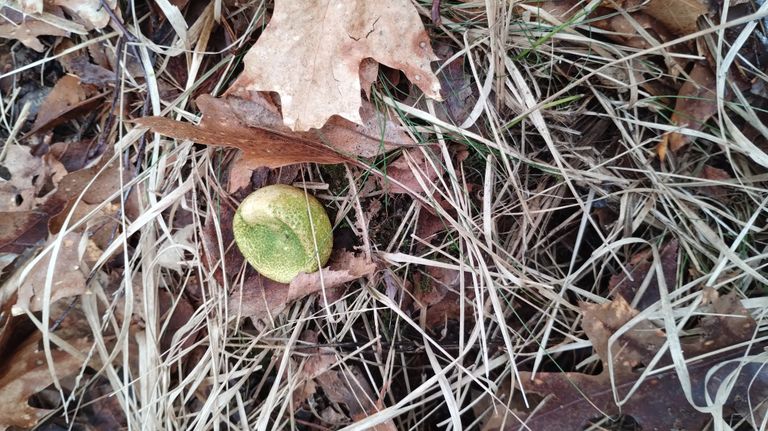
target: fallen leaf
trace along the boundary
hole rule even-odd
[[[203,114],[202,120],[198,126],[161,117],[149,117],[136,120],[137,125],[148,127],[155,132],[178,139],[186,139],[202,144],[233,147],[243,151],[243,165],[253,169],[263,166],[274,168],[297,163],[310,162],[325,164],[332,164],[344,162],[345,158],[325,146],[293,136],[288,136],[283,133],[249,127],[239,120],[228,103],[208,96],[201,96],[197,102]]]
[[[373,84],[377,78],[379,69],[378,63],[374,60],[370,58],[366,58],[361,61],[359,75],[360,77],[361,87],[367,98],[370,100],[371,94],[371,88]]]
[[[76,199],[86,187],[91,187],[83,195],[83,199],[78,205],[79,215],[73,218],[72,223],[80,220],[81,215],[88,214],[86,206],[102,202],[118,190],[120,183],[120,177],[117,173],[118,162],[114,161],[96,180],[92,182],[97,174],[111,159],[111,154],[105,152],[101,161],[92,167],[67,174],[59,180],[55,191],[47,195],[41,203],[34,210],[17,212],[0,212],[0,253],[7,252],[21,254],[29,248],[38,245],[47,238],[49,232],[57,233],[68,213],[75,208]],[[127,201],[128,205],[123,209],[130,216],[136,216],[136,195],[132,194]],[[97,241],[100,247],[105,246],[103,237],[110,236],[102,231],[102,240]],[[118,223],[113,218],[111,223]],[[108,215],[114,217],[114,213]]]
[[[41,159],[32,155],[29,147],[10,144],[6,149],[5,157],[0,164],[6,171],[3,176],[4,181],[0,182],[0,211],[27,211],[33,209],[36,203],[36,197],[46,179],[45,165]]]
[[[9,361],[3,363],[0,367],[0,431],[5,430],[10,427],[32,428],[50,412],[46,410],[32,407],[27,402],[31,396],[52,384],[52,378],[45,357],[44,352],[37,347],[40,337],[32,337],[14,353]],[[53,350],[53,366],[59,379],[63,378],[80,370],[83,364],[81,359],[74,357],[63,351]],[[72,343],[75,348],[82,351],[86,350],[89,344],[86,340],[80,340]]]
[[[325,397],[333,403],[344,405],[345,409],[334,409],[334,411],[348,412],[349,418],[337,414],[323,415],[323,419],[334,425],[361,420],[382,409],[381,402],[379,398],[358,368],[353,365],[346,365],[342,368],[334,368],[339,361],[337,353],[333,349],[317,347],[310,350],[308,358],[303,361],[301,369],[296,374],[295,378],[301,382],[293,392],[294,404],[301,404],[316,393],[318,388],[322,389]],[[318,334],[313,331],[306,331],[302,335],[302,341],[311,345],[318,345]],[[396,430],[393,420],[389,420],[374,427],[371,430],[382,431]]]
[[[662,23],[669,31],[675,35],[680,36],[691,34],[698,31],[697,21],[699,17],[708,13],[710,6],[708,0],[651,0],[643,6],[642,11]]]
[[[417,12],[409,0],[385,0],[373,3],[361,0],[343,2],[278,0],[275,5],[273,15],[266,28],[244,59],[245,69],[229,90],[272,91],[280,94],[284,124],[293,130],[302,131],[322,127],[331,116],[336,115],[360,125],[361,87],[359,73],[362,59],[371,58],[384,65],[400,70],[429,97],[440,100],[440,85],[430,66],[431,61],[437,60],[430,47],[429,39]]]
[[[709,165],[705,165],[700,173],[699,178],[707,180],[723,182],[733,179],[727,171]],[[724,199],[728,192],[725,186],[713,184],[714,185],[708,185],[701,188],[702,193],[718,199]]]
[[[462,271],[433,266],[428,266],[425,271],[415,274],[412,289],[413,296],[416,301],[416,305],[420,308],[421,318],[425,328],[442,328],[447,320],[459,320],[461,313],[461,303],[460,296]],[[464,300],[465,316],[469,321],[473,317],[471,300]],[[469,288],[466,292],[470,298],[475,297]],[[471,286],[471,280],[465,280],[465,286]]]
[[[81,84],[80,79],[71,75],[64,75],[57,82],[40,107],[39,111],[31,130],[27,134],[27,136],[52,128],[86,112],[94,109],[101,101],[103,95],[97,94],[92,86]]]
[[[671,118],[672,124],[694,130],[700,130],[708,119],[717,112],[717,103],[714,88],[716,81],[709,65],[705,63],[696,63],[690,74],[690,79],[685,80],[679,91]],[[668,132],[662,138],[657,151],[660,159],[664,160],[667,150],[677,152],[691,141],[691,137],[678,132]]]
[[[443,173],[442,163],[437,157],[436,151],[426,145],[420,148],[404,150],[402,155],[386,166],[386,174],[383,178],[379,178],[385,190],[389,193],[409,194],[413,192],[418,194],[425,193],[430,196],[433,194],[433,185]],[[397,183],[389,181],[394,179]]]
[[[24,8],[26,13],[39,13],[49,9],[52,6],[58,6],[63,8],[67,11],[69,15],[75,18],[84,25],[87,30],[100,29],[104,27],[109,23],[110,15],[104,10],[103,4],[113,10],[116,9],[116,0],[107,0],[102,4],[101,0],[51,0],[47,3],[42,0],[24,0]]]
[[[99,88],[104,88],[114,84],[116,79],[115,73],[99,64],[94,64],[90,58],[88,52],[94,52],[98,56],[101,52],[96,48],[101,47],[94,44],[88,45],[89,51],[81,49],[58,57],[58,60],[64,68],[68,74],[74,75],[79,79],[82,84],[92,84]],[[55,52],[59,54],[76,46],[71,41],[66,40],[57,46]],[[105,58],[100,60],[106,62]]]
[[[590,16],[590,24],[603,28],[612,28],[618,31],[622,29],[627,30],[622,37],[636,32],[622,15],[616,15],[612,10],[623,8],[637,22],[646,29],[658,29],[658,25],[663,26],[671,35],[682,36],[698,31],[697,22],[698,18],[710,12],[710,0],[652,0],[645,2],[641,2],[634,0],[618,0],[618,1],[601,2],[601,7],[595,9]],[[530,3],[534,6],[538,6],[563,22],[567,21],[583,11],[584,7],[576,0],[562,1],[549,1]],[[621,22],[615,20],[612,24],[607,24],[618,16]],[[664,41],[670,39],[665,37]],[[613,37],[618,35],[609,35]]]
[[[17,255],[24,253],[27,249],[36,245],[47,237],[48,233],[48,227],[47,223],[51,215],[44,211],[34,210],[29,211],[13,212],[0,213],[0,253],[12,253]]]
[[[305,140],[324,144],[344,156],[369,158],[378,156],[384,151],[413,144],[413,140],[403,128],[385,114],[376,110],[372,104],[366,101],[361,102],[360,112],[363,124],[356,124],[339,117],[332,117],[321,129],[308,132],[294,132],[282,123],[280,109],[262,93],[231,89],[226,100],[230,105],[233,113],[246,125],[255,128],[263,128],[279,132],[289,136],[296,136]],[[200,110],[205,112],[202,105]]]
[[[278,314],[288,307],[291,303],[308,295],[319,292],[324,288],[328,290],[342,286],[346,283],[371,274],[376,270],[376,265],[364,258],[364,256],[346,252],[332,254],[329,266],[310,274],[301,273],[288,284],[278,283],[263,277],[257,274],[245,281],[241,291],[233,292],[229,300],[229,306],[243,316],[247,316],[256,319],[267,319]]]
[[[434,103],[435,109],[435,116],[439,119],[451,124],[460,125],[464,127],[471,127],[471,124],[464,125],[477,103],[477,86],[474,82],[472,75],[465,70],[465,56],[454,57],[457,51],[449,44],[437,42],[435,46],[435,52],[442,62],[441,73],[437,74],[441,87],[442,102]],[[411,91],[404,103],[428,112],[427,101],[416,91]],[[444,63],[449,59],[453,60],[449,63]]]
[[[71,232],[64,235],[53,269],[52,289],[50,299],[51,303],[63,298],[84,294],[86,290],[86,279],[90,265],[96,261],[101,251],[90,239],[85,238],[79,233]],[[18,297],[14,310],[41,311],[43,305],[44,295],[44,288],[51,261],[51,254],[49,251],[45,257],[36,263],[25,279],[21,280],[17,293]]]
[[[95,157],[93,153],[98,145],[97,139],[83,139],[85,140],[66,142],[57,142],[51,145],[47,155],[56,160],[63,165],[67,172],[71,173],[85,168],[89,161]]]
[[[196,102],[202,113],[202,119],[198,126],[159,117],[149,117],[136,120],[139,125],[149,127],[155,132],[178,139],[188,139],[198,143],[237,148],[244,152],[239,162],[239,168],[252,169],[264,166],[272,168],[307,162],[330,164],[354,161],[356,157],[376,157],[384,151],[414,143],[400,126],[376,111],[369,102],[363,103],[361,111],[364,122],[361,126],[340,118],[332,118],[322,129],[309,132],[293,132],[282,124],[279,109],[261,93],[240,91],[225,98],[216,98],[206,95],[199,97]]]
[[[645,253],[634,256],[627,268],[629,276],[623,271],[611,277],[608,285],[608,289],[612,296],[620,295],[629,303],[636,301],[635,308],[642,311],[658,301],[660,296],[657,274],[654,273],[645,290],[641,292],[640,288],[652,267],[652,255],[648,249]],[[677,240],[671,240],[662,246],[659,252],[661,260],[660,264],[667,289],[672,292],[677,286],[678,252],[679,248]]]
[[[623,399],[639,377],[644,367],[648,366],[665,340],[665,333],[648,320],[641,320],[609,346],[608,340],[615,332],[638,314],[621,296],[605,304],[580,304],[583,315],[582,327],[603,363],[603,371],[597,375],[589,375],[576,372],[539,372],[533,381],[529,372],[522,372],[520,377],[526,390],[544,396],[546,400],[524,421],[531,429],[564,430],[581,429],[593,418],[623,414],[634,418],[642,429],[701,429],[711,419],[710,415],[699,412],[688,404],[673,368],[647,377],[630,398],[619,408],[614,401],[608,363],[608,352],[610,347],[616,389],[619,397]],[[705,293],[705,298],[711,298],[710,312],[692,332],[699,335],[681,338],[685,358],[703,355],[750,339],[757,324],[742,306],[735,292],[721,298],[712,290]],[[718,353],[688,364],[694,400],[699,405],[705,405],[707,390],[711,398],[718,384],[707,375],[714,366],[761,351],[765,344],[756,343],[748,348],[738,347]],[[765,388],[747,387],[748,393],[732,391],[725,403],[725,413],[732,411],[737,400],[746,398],[756,390]],[[668,351],[655,366],[656,368],[671,364]]]
[[[38,38],[41,36],[69,36],[69,31],[60,28],[43,21],[34,18],[28,15],[24,16],[20,13],[8,7],[4,7],[0,9],[0,15],[2,19],[0,26],[0,38],[11,39],[17,40],[29,48],[39,52],[44,52],[45,48]]]
[[[244,153],[239,151],[229,166],[229,173],[227,185],[227,191],[231,194],[236,192],[241,189],[248,189],[251,185],[252,176],[255,169],[250,162],[244,159]]]
[[[80,0],[52,0],[50,3],[64,8],[71,16],[77,17],[88,30],[99,29],[103,28],[110,22],[110,14],[103,8],[106,6],[112,10],[116,10],[116,0]]]

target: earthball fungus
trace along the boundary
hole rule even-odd
[[[240,205],[235,214],[233,224],[234,237],[238,247],[248,262],[262,275],[277,282],[288,283],[301,272],[308,273],[314,272],[327,263],[331,253],[333,244],[331,223],[323,206],[315,197],[298,188],[287,185],[271,185],[259,189],[248,196]]]

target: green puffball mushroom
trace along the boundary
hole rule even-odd
[[[314,272],[327,263],[332,250],[332,227],[325,209],[318,200],[301,189],[286,185],[271,185],[259,189],[248,196],[240,205],[235,214],[233,224],[234,237],[238,247],[248,262],[262,275],[277,282],[288,283],[301,272],[309,273]]]

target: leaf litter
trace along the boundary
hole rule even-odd
[[[590,419],[604,415],[613,416],[621,414],[632,416],[643,429],[701,429],[711,419],[711,415],[697,411],[688,403],[675,369],[668,367],[663,371],[645,373],[672,364],[668,354],[660,352],[666,341],[664,331],[649,320],[632,321],[640,312],[630,306],[623,297],[619,296],[604,304],[581,303],[579,308],[583,314],[582,326],[602,363],[602,371],[596,375],[573,372],[545,372],[534,375],[522,371],[520,378],[528,391],[548,397],[525,420],[526,425],[534,429],[564,430],[588,425]],[[690,330],[691,335],[681,340],[685,354],[691,380],[693,400],[697,406],[705,407],[707,397],[718,391],[721,378],[734,370],[730,366],[719,370],[715,377],[708,375],[715,364],[729,363],[735,366],[738,359],[759,352],[760,344],[745,348],[739,344],[752,339],[757,323],[742,306],[735,292],[721,297],[713,289],[702,293],[709,301],[699,324]],[[764,380],[747,383],[768,370],[745,368],[736,373],[738,383],[725,402],[726,412],[733,411],[736,400],[751,399],[758,393],[765,393]],[[623,401],[621,407],[616,404],[614,396]],[[634,322],[628,330],[625,326],[630,321]],[[616,336],[620,328],[622,335]]]
[[[587,17],[579,16],[577,2],[541,2],[513,5],[433,2],[429,37],[422,22],[430,12],[418,3],[403,2],[388,16],[385,2],[367,5],[367,11],[320,14],[309,8],[298,18],[281,15],[292,8],[326,5],[277,2],[271,19],[249,14],[262,6],[221,4],[221,11],[180,0],[150,8],[153,19],[136,28],[122,24],[119,9],[98,44],[82,34],[111,20],[98,2],[82,0],[43,2],[23,1],[27,17],[4,8],[0,34],[54,55],[24,79],[46,83],[29,92],[14,82],[3,126],[10,134],[5,152],[9,181],[2,183],[6,198],[0,224],[4,284],[0,296],[0,388],[12,354],[35,381],[6,404],[28,413],[29,427],[57,404],[33,410],[26,401],[60,397],[45,366],[34,321],[40,313],[11,317],[11,305],[37,311],[45,272],[55,270],[49,322],[35,322],[82,352],[98,344],[97,374],[51,347],[65,395],[81,390],[72,374],[83,368],[89,380],[77,418],[114,428],[133,423],[204,428],[216,421],[336,428],[362,422],[383,430],[453,423],[455,429],[514,423],[488,415],[510,391],[498,384],[519,365],[524,389],[545,399],[527,422],[564,430],[603,416],[632,415],[646,427],[697,424],[719,416],[701,413],[685,402],[656,312],[660,279],[680,298],[706,273],[726,296],[707,289],[682,332],[683,351],[692,380],[694,405],[722,402],[725,414],[736,414],[757,429],[765,420],[766,372],[757,355],[766,342],[752,333],[762,327],[745,312],[735,292],[742,291],[751,310],[763,300],[736,265],[741,258],[758,274],[752,254],[762,243],[761,218],[747,222],[751,202],[758,202],[762,176],[731,147],[720,153],[707,137],[715,122],[713,56],[701,42],[676,45],[673,51],[653,48],[717,21],[717,8],[707,2],[604,2]],[[335,211],[338,231],[358,236],[336,250],[331,266],[286,285],[271,284],[246,266],[232,244],[229,226],[233,205],[251,190],[275,182],[309,186]],[[573,365],[560,372],[530,366],[527,360],[550,310],[557,335],[542,343],[542,352],[561,334],[583,356],[591,343],[600,363],[594,376]],[[664,233],[659,262],[651,262],[650,253],[623,247],[607,265],[592,245]],[[589,215],[599,218],[599,231],[571,229],[579,213],[562,180],[599,195]],[[762,90],[748,63],[763,64],[739,52],[731,97]],[[53,265],[44,257],[17,287],[7,283],[38,252],[60,238],[65,245]],[[239,149],[239,155],[139,135],[134,123],[176,139]],[[604,115],[599,146],[589,147],[575,138],[594,115]],[[724,248],[702,239],[702,230],[686,222],[694,216],[701,223],[713,221],[729,240]],[[246,56],[246,69],[220,98],[205,94],[226,86],[238,58],[255,35],[257,43]],[[658,142],[660,131],[675,156],[657,171],[647,144]],[[301,47],[342,61],[308,63],[302,55],[284,56],[297,34]],[[196,108],[202,117],[198,125],[145,115],[159,106],[185,119]],[[594,69],[602,72],[562,100],[550,96]],[[30,100],[35,120],[14,128],[15,112]],[[118,238],[123,242],[113,257],[95,269],[91,263]],[[550,20],[549,11],[568,25],[516,27],[528,19]],[[467,409],[477,393],[485,397],[502,387],[483,411]],[[651,54],[600,70],[607,61],[641,50]],[[531,133],[529,105],[545,117],[545,127]],[[164,67],[145,71],[137,58],[139,51]],[[304,162],[353,165],[343,177],[334,166],[296,165]],[[441,69],[432,74],[430,45],[437,47]],[[126,167],[121,169],[103,144],[120,150]],[[743,27],[728,27],[725,45],[733,44]],[[510,335],[514,353],[496,349],[504,335]],[[530,89],[508,80],[518,67]],[[236,313],[250,318],[234,329],[227,324]],[[183,57],[155,43],[191,49]],[[4,69],[3,90],[19,75]],[[546,131],[556,137],[555,146],[541,146]],[[761,132],[755,123],[743,132],[752,139]],[[573,387],[592,394],[597,411]],[[44,426],[72,426],[53,416]],[[121,99],[109,106],[109,94],[119,87]],[[596,100],[605,101],[607,115],[595,112]],[[292,371],[282,376],[274,367],[288,363]],[[613,390],[620,397],[633,393],[618,409]],[[589,341],[577,339],[578,319]],[[590,270],[577,269],[588,255]],[[653,400],[652,387],[665,396]],[[697,159],[700,148],[713,153]]]

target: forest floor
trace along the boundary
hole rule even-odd
[[[13,0],[0,5],[0,276],[0,429],[217,429],[732,430],[768,430],[768,231],[768,2],[699,0],[649,1],[456,1],[394,0],[371,2],[144,0]],[[282,284],[263,277],[246,262],[233,240],[232,222],[240,202],[253,191],[272,184],[291,184],[318,198],[329,214],[334,240],[329,264]]]

